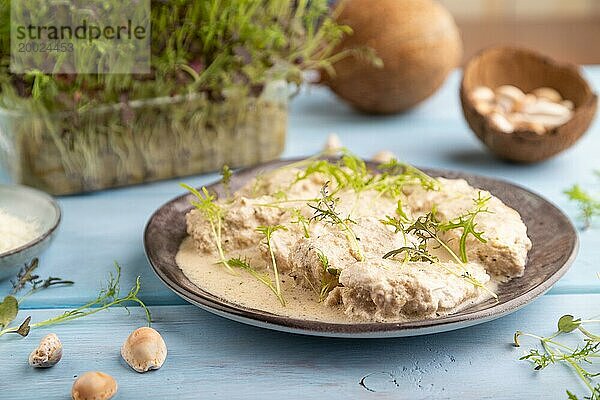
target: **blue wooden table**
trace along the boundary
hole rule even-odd
[[[143,253],[142,230],[152,211],[171,198],[183,192],[176,180],[59,199],[64,217],[58,236],[42,259],[39,273],[75,280],[75,286],[46,290],[24,301],[19,319],[31,314],[33,321],[45,319],[94,298],[117,260],[123,267],[122,289],[130,287],[139,274],[143,286],[141,297],[151,307],[155,328],[163,334],[170,353],[162,369],[141,375],[128,368],[120,358],[119,347],[131,330],[145,323],[141,309],[132,307],[130,315],[120,307],[62,325],[32,331],[28,338],[0,337],[0,399],[67,399],[75,376],[92,369],[112,374],[119,382],[119,398],[191,399],[204,398],[242,399],[291,398],[315,399],[334,398],[387,398],[406,399],[437,398],[510,399],[565,398],[565,388],[583,394],[585,389],[570,370],[559,366],[535,373],[529,364],[517,360],[524,350],[511,347],[512,335],[517,328],[548,335],[554,331],[556,318],[567,312],[585,317],[600,314],[600,283],[595,274],[600,271],[600,224],[581,234],[581,253],[571,270],[548,294],[512,315],[485,324],[453,332],[414,338],[375,340],[340,340],[300,336],[263,330],[222,319],[185,303],[160,283],[151,270]],[[592,171],[600,168],[600,125],[598,121],[574,148],[543,164],[524,166],[503,163],[491,157],[468,129],[460,111],[457,74],[452,75],[440,92],[411,113],[399,116],[369,117],[355,113],[322,88],[312,88],[292,101],[286,157],[309,155],[319,151],[329,132],[337,132],[346,146],[366,158],[383,149],[391,150],[404,160],[422,166],[456,169],[507,179],[532,189],[554,202],[574,219],[578,212],[561,191],[575,182],[590,186],[598,185]],[[64,343],[64,358],[54,369],[34,370],[27,365],[27,356],[43,335],[55,331]],[[596,90],[600,92],[600,66],[585,70]],[[185,179],[194,186],[213,182],[215,174]],[[10,290],[8,281],[0,284],[2,296]],[[0,181],[7,180],[0,170]],[[363,379],[368,390],[358,383]]]

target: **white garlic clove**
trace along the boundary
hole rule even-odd
[[[534,103],[538,100],[536,96],[532,94],[526,94],[525,96],[515,103],[513,109],[517,112],[521,112],[527,107]]]
[[[75,382],[72,387],[71,394],[73,400],[107,400],[112,398],[116,394],[118,387],[116,380],[111,376],[102,372],[93,371],[82,374]]]
[[[379,164],[384,164],[396,159],[396,157],[393,152],[392,152],[388,150],[383,150],[378,152],[373,156],[372,161]]]
[[[488,118],[491,126],[497,130],[506,133],[510,133],[514,132],[514,126],[506,117],[501,114],[495,112],[490,114]]]
[[[558,103],[562,101],[563,99],[560,93],[556,90],[552,88],[548,87],[539,87],[541,88],[534,89],[531,93],[538,97],[539,98],[543,98],[552,102]]]
[[[515,86],[511,85],[503,85],[496,88],[495,93],[498,98],[505,98],[515,102],[519,101],[525,97],[525,93],[520,89]]]
[[[323,149],[325,154],[330,155],[334,155],[336,154],[343,148],[341,140],[337,134],[333,133],[328,136],[328,137],[325,144]]]
[[[478,86],[471,91],[469,95],[470,98],[473,103],[480,102],[493,102],[495,98],[495,94],[494,94],[493,90],[488,87],[484,86]]]
[[[132,332],[126,340],[121,349],[121,354],[124,360],[137,372],[145,372],[152,369],[159,369],[163,364],[167,355],[167,347],[161,335],[155,329],[148,327],[141,327]]]
[[[561,104],[552,102],[546,99],[539,99],[535,103],[529,104],[524,105],[522,110],[524,113],[533,114],[552,116],[571,116],[571,111],[566,107]]]
[[[571,114],[565,115],[558,115],[560,116],[520,113],[522,114],[516,114],[511,117],[515,123],[538,124],[544,126],[546,130],[557,127],[564,124],[571,119]]]
[[[493,111],[502,114],[512,113],[516,102],[511,99],[507,97],[498,97],[494,107]]]
[[[63,346],[56,334],[50,333],[42,338],[37,348],[30,353],[28,361],[30,366],[37,368],[48,368],[57,364],[61,359]]]
[[[486,115],[490,113],[494,110],[494,103],[488,101],[480,100],[478,101],[474,101],[473,104],[474,108],[476,109],[478,113],[482,115]]]
[[[574,102],[570,100],[564,100],[559,103],[568,109],[572,111],[573,109],[574,111]]]
[[[515,130],[520,131],[529,131],[534,133],[538,135],[542,135],[548,132],[545,126],[539,123],[530,122],[524,121],[522,121],[518,123],[515,123]]]

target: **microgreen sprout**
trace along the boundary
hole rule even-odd
[[[396,255],[404,253],[406,256],[403,262],[410,261],[424,261],[429,262],[444,269],[448,272],[465,280],[477,287],[489,293],[494,299],[498,299],[498,295],[489,289],[465,269],[465,264],[457,254],[439,237],[440,223],[435,216],[435,210],[432,211],[423,216],[418,217],[411,225],[406,228],[400,223],[397,225],[405,235],[412,234],[418,239],[418,244],[411,246],[404,246],[386,253],[382,258],[392,258]],[[457,271],[444,264],[439,262],[437,258],[430,253],[428,249],[428,245],[429,241],[433,241],[447,252],[459,267],[463,269],[462,271]]]
[[[275,293],[283,306],[287,305],[286,304],[281,290],[280,283],[279,273],[274,252],[272,246],[272,236],[274,232],[281,230],[287,230],[287,228],[281,225],[273,225],[269,226],[260,226],[255,229],[264,235],[265,240],[271,260],[271,266],[273,270],[275,283]]]
[[[228,264],[232,267],[241,269],[246,271],[252,276],[260,282],[269,288],[277,297],[282,305],[285,306],[285,301],[281,294],[278,290],[271,277],[264,273],[259,272],[249,264],[248,260],[239,258],[232,258],[228,260]]]
[[[350,244],[353,255],[358,261],[364,261],[364,256],[360,247],[359,240],[349,224],[356,224],[349,216],[342,218],[336,210],[336,204],[338,200],[331,195],[328,190],[329,181],[323,185],[320,191],[321,197],[316,205],[308,203],[308,206],[314,211],[314,215],[310,218],[313,220],[325,222],[338,227],[346,236]]]
[[[574,185],[569,189],[564,191],[570,200],[576,202],[580,210],[581,218],[583,219],[584,223],[583,229],[585,230],[590,228],[594,217],[600,216],[600,197],[591,195],[591,194],[584,190],[578,185]]]
[[[31,317],[27,317],[23,323],[18,327],[9,327],[7,323],[0,331],[0,336],[10,333],[16,333],[22,336],[27,336],[30,330],[36,328],[52,325],[88,316],[117,305],[125,306],[129,303],[136,303],[144,310],[148,324],[151,325],[151,314],[143,301],[138,298],[138,294],[141,287],[140,282],[140,276],[137,277],[134,285],[130,290],[127,295],[120,297],[120,285],[121,269],[119,265],[115,263],[116,274],[110,273],[108,283],[106,287],[101,289],[97,297],[85,304],[72,310],[67,311],[55,317],[31,324]]]
[[[571,367],[591,393],[583,399],[600,400],[600,382],[595,382],[600,376],[600,372],[591,372],[588,366],[593,364],[595,359],[600,358],[600,336],[589,331],[584,325],[600,323],[599,319],[581,320],[567,314],[562,316],[557,322],[557,331],[551,335],[545,337],[520,331],[515,332],[513,339],[513,344],[516,348],[521,346],[520,339],[525,336],[539,341],[541,348],[535,348],[531,349],[519,359],[531,362],[534,366],[534,370],[539,371],[553,364],[563,363]],[[565,344],[558,341],[557,337],[575,332],[578,331],[583,337],[583,342],[575,346]],[[567,390],[568,399],[577,400],[577,396]]]
[[[228,165],[223,165],[221,172],[221,182],[223,186],[227,200],[231,197],[231,182],[232,172]]]
[[[222,234],[223,222],[225,214],[225,209],[217,203],[215,197],[209,193],[206,187],[202,187],[202,193],[196,189],[186,184],[182,184],[180,185],[188,190],[196,196],[197,200],[192,200],[190,203],[199,210],[208,222],[209,222],[219,257],[218,262],[224,265],[231,273],[233,270],[225,256],[222,244]]]
[[[319,302],[323,302],[327,297],[330,291],[334,289],[337,285],[337,281],[330,279],[326,279],[332,277],[330,276],[338,277],[340,273],[337,269],[331,267],[329,261],[328,257],[319,249],[317,249],[317,255],[321,264],[322,268],[322,272],[321,285],[319,293]]]
[[[445,232],[455,229],[462,229],[461,236],[459,240],[459,252],[460,258],[463,263],[467,263],[468,259],[467,255],[466,242],[469,235],[473,236],[482,243],[486,243],[487,241],[483,236],[484,232],[480,232],[476,230],[476,225],[475,218],[482,213],[490,213],[487,207],[487,204],[491,198],[491,196],[485,197],[482,196],[482,192],[479,191],[477,199],[473,199],[476,208],[464,214],[459,216],[453,220],[448,222],[439,224],[438,227],[440,231]]]
[[[61,285],[71,285],[75,282],[68,280],[64,280],[57,277],[49,277],[43,280],[37,275],[33,273],[37,268],[39,264],[38,258],[34,258],[29,264],[24,266],[17,275],[16,280],[12,281],[13,289],[11,293],[12,295],[16,294],[27,286],[31,286],[29,290],[19,301],[19,302],[34,293],[52,286]]]
[[[310,220],[302,214],[300,210],[296,208],[294,208],[291,212],[294,219],[292,219],[291,223],[296,224],[302,227],[304,237],[306,238],[310,238],[310,229],[309,231]]]
[[[358,194],[368,190],[376,190],[381,194],[396,198],[402,194],[402,188],[407,185],[419,184],[427,190],[439,190],[439,184],[436,180],[414,167],[394,160],[379,166],[380,173],[373,173],[362,159],[344,148],[340,150],[341,156],[338,160],[320,159],[315,159],[310,162],[303,171],[298,173],[293,184],[305,179],[312,175],[320,174],[334,183],[333,194],[344,189],[350,189]]]

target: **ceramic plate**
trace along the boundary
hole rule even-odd
[[[9,277],[14,277],[20,268],[26,263],[39,256],[49,245],[61,220],[61,211],[55,200],[47,194],[38,190],[24,186],[16,185],[0,185],[0,209],[23,219],[33,219],[38,225],[39,229],[38,236],[26,244],[15,249],[0,254],[0,280]]]
[[[498,291],[499,301],[490,300],[448,316],[411,322],[395,323],[359,323],[351,324],[327,323],[286,317],[237,305],[203,290],[190,282],[176,264],[175,257],[181,242],[186,236],[185,214],[192,208],[189,204],[191,197],[187,194],[178,197],[165,204],[152,215],[146,227],[144,240],[147,257],[158,277],[174,292],[191,303],[211,312],[233,320],[261,327],[289,332],[321,336],[367,338],[412,336],[446,331],[465,327],[489,321],[513,312],[545,293],[568,269],[576,257],[578,246],[578,237],[575,229],[567,217],[553,204],[528,190],[510,183],[491,178],[451,171],[424,169],[429,175],[440,177],[465,179],[473,186],[487,190],[520,213],[527,227],[533,246],[529,254],[524,276],[513,280],[500,286]],[[264,171],[284,165],[286,161],[279,161],[243,170],[234,175],[231,185],[232,190],[236,190],[255,176],[260,171]],[[207,186],[212,191],[222,194],[221,184]]]

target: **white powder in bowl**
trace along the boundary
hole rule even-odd
[[[4,253],[24,245],[35,239],[38,235],[39,228],[38,225],[35,221],[28,221],[8,213],[2,209],[0,209],[0,254]]]

